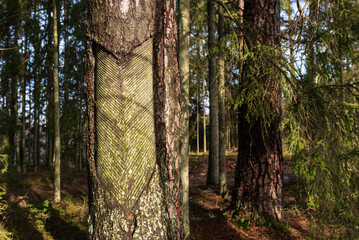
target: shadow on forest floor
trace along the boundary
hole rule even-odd
[[[69,171],[62,174],[62,199],[61,204],[53,204],[53,179],[51,170],[42,169],[38,174],[30,174],[22,176],[14,171],[8,172],[6,179],[0,179],[7,183],[6,194],[3,198],[9,207],[2,214],[0,209],[0,232],[2,226],[12,234],[11,238],[28,240],[35,239],[56,240],[87,239],[87,215],[88,211],[87,200],[87,180],[85,172],[74,174]],[[245,229],[232,221],[231,212],[227,211],[231,199],[224,199],[217,194],[217,188],[212,186],[205,186],[208,155],[204,154],[198,155],[190,154],[190,210],[191,240],[218,240],[223,239],[227,240],[258,239],[303,239],[310,238],[309,218],[302,209],[297,192],[293,191],[286,191],[284,202],[284,214],[291,232],[286,232],[275,227],[266,225],[258,226],[251,224]],[[229,190],[234,183],[234,173],[236,161],[236,154],[232,153],[227,159],[227,177]],[[284,166],[285,175],[290,177],[293,172],[289,164]],[[292,182],[288,181],[289,187]]]
[[[38,175],[30,174],[24,178],[17,175],[17,173],[12,173],[11,179],[7,179],[7,192],[3,198],[7,206],[6,210],[1,215],[3,219],[4,227],[7,231],[12,233],[11,239],[37,240],[41,239],[52,240],[75,240],[88,239],[87,230],[87,205],[86,194],[81,190],[84,189],[85,179],[78,181],[77,185],[70,182],[64,181],[62,185],[62,202],[59,204],[53,204],[50,199],[53,197],[53,188],[51,178],[51,174],[45,171]],[[14,181],[14,175],[17,181]]]

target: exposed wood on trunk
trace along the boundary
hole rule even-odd
[[[88,108],[87,117],[88,124],[87,135],[87,156],[89,172],[90,230],[90,239],[182,239],[182,200],[180,180],[180,154],[181,150],[180,101],[180,90],[176,51],[176,37],[177,33],[175,15],[175,1],[169,0],[131,1],[125,0],[115,3],[105,1],[91,0],[87,35],[86,76],[87,104]],[[146,174],[150,171],[150,177],[145,185],[134,186],[142,189],[137,201],[128,208],[120,204],[119,198],[109,189],[104,188],[101,173],[97,168],[101,151],[97,149],[100,133],[96,131],[99,112],[97,94],[99,81],[106,79],[113,81],[104,75],[102,78],[99,66],[103,68],[107,65],[101,63],[100,50],[103,57],[111,62],[110,71],[120,75],[117,81],[120,87],[127,80],[128,72],[139,73],[146,67],[146,82],[149,76],[153,81],[153,96],[155,148],[154,167],[147,168]],[[132,59],[138,59],[142,64],[125,70],[125,63]],[[140,58],[141,54],[133,54],[145,48],[152,58]],[[127,89],[113,88],[110,93],[118,91],[118,95],[125,94]],[[112,156],[109,160],[117,162],[122,160]],[[134,164],[138,164],[144,159],[138,159]],[[148,69],[154,72],[148,74]],[[138,26],[135,30],[132,25]]]

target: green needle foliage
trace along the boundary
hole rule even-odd
[[[357,12],[358,6],[355,2],[343,0],[334,2],[326,1],[309,1],[311,12],[307,19],[308,23],[302,38],[306,48],[306,73],[294,72],[295,68],[290,63],[287,72],[291,72],[291,77],[286,78],[283,90],[283,118],[282,127],[285,134],[287,146],[292,155],[292,160],[298,180],[298,187],[303,197],[306,197],[308,207],[319,222],[336,225],[340,231],[341,237],[351,239],[358,237],[359,229],[359,114],[359,86],[356,67],[358,59],[357,28],[359,24],[359,20]]]

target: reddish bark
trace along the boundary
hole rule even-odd
[[[270,114],[259,113],[259,117],[249,114],[249,119],[245,119],[250,109],[245,103],[240,107],[239,131],[239,147],[238,162],[236,170],[236,176],[235,191],[233,197],[233,203],[238,208],[242,208],[247,207],[250,212],[260,214],[258,215],[269,219],[282,220],[282,150],[280,132],[279,128],[281,117],[280,101],[281,97],[280,76],[276,70],[267,71],[274,68],[268,60],[264,56],[272,53],[275,57],[275,52],[274,48],[278,45],[279,21],[279,0],[257,0],[255,1],[246,1],[244,8],[244,22],[251,26],[250,30],[245,34],[249,48],[262,58],[260,63],[249,60],[243,67],[243,80],[241,84],[241,88],[242,94],[250,95],[250,91],[261,91],[261,88],[255,89],[245,89],[246,84],[254,77],[268,93],[262,93]],[[254,47],[267,45],[273,48],[269,52],[257,51]],[[253,72],[250,68],[250,64],[258,66],[257,72]]]

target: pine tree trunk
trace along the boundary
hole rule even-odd
[[[22,174],[26,174],[27,173],[26,154],[26,108],[25,110],[26,101],[25,96],[26,98],[26,79],[25,75],[26,69],[26,65],[25,61],[27,53],[27,37],[25,34],[25,40],[22,40],[23,53],[22,56],[22,71],[21,75],[22,89],[22,118],[21,139],[21,163],[22,169],[21,167]]]
[[[54,195],[54,202],[58,204],[61,200],[61,169],[60,154],[61,150],[60,133],[60,124],[59,101],[59,76],[58,72],[59,66],[59,55],[58,36],[57,25],[58,19],[57,21],[58,16],[57,11],[57,4],[56,0],[53,0],[53,27],[54,49],[54,68],[53,72],[54,76],[54,126],[55,130],[54,139],[54,155],[55,159],[54,160],[55,164],[54,173],[54,186],[55,190]]]
[[[12,130],[13,132],[11,140],[13,139],[15,148],[14,151],[14,159],[16,159],[16,162],[14,162],[16,165],[18,173],[19,172],[21,172],[20,157],[20,133],[18,129],[19,122],[18,109],[19,106],[18,101],[18,83],[19,85],[21,79],[20,68],[21,64],[21,60],[19,52],[16,52],[16,62],[15,60],[16,68],[16,75],[17,76],[12,79],[11,102],[12,100],[11,107],[12,105],[11,112],[11,119],[13,122]],[[20,37],[21,26],[20,21],[17,21],[17,23],[15,27],[15,40],[14,42],[17,47],[18,45],[18,40]],[[15,15],[21,13],[20,7],[19,0],[17,0],[16,2],[15,0],[16,6],[16,11]]]
[[[207,175],[207,184],[212,185],[219,183],[219,137],[218,110],[218,84],[216,74],[215,41],[215,4],[214,0],[208,0],[208,36],[209,58],[209,81],[210,103],[210,137],[211,139],[210,144],[209,159]]]
[[[249,113],[249,122],[246,117],[250,107],[244,104],[240,107],[239,125],[239,138],[238,161],[236,173],[235,185],[232,204],[239,209],[247,209],[251,212],[267,219],[281,221],[282,219],[282,151],[280,131],[280,122],[281,116],[280,101],[281,97],[280,76],[275,68],[269,61],[255,62],[248,60],[243,67],[243,76],[241,86],[241,94],[245,94],[248,89],[244,90],[244,86],[255,76],[266,91],[263,101],[267,101],[269,109],[273,114],[264,119],[264,113],[257,117]],[[248,44],[249,50],[259,55],[270,54],[262,50],[256,51],[258,45],[276,47],[279,42],[278,36],[279,30],[279,10],[280,12],[279,0],[258,0],[251,2],[245,2],[244,13],[244,22],[250,23],[251,33],[247,33],[248,39],[257,39],[255,44]],[[254,66],[256,63],[260,70],[256,72],[250,71],[250,66]],[[273,50],[271,57],[275,60],[276,55]],[[253,91],[261,91],[259,88]]]
[[[202,88],[203,94],[202,92],[203,109],[203,152],[206,153],[207,151],[207,137],[206,132],[207,134],[206,125],[206,114],[205,103],[206,91],[205,84],[205,80],[203,80],[202,86],[203,90]]]
[[[218,8],[219,20],[218,28],[219,40],[219,45],[218,68],[218,79],[219,79],[218,83],[219,91],[218,89],[219,109],[219,191],[220,195],[225,196],[227,193],[227,189],[226,166],[226,154],[225,156],[226,148],[226,122],[225,99],[225,80],[224,57],[224,50],[225,46],[224,37],[224,11],[223,7],[220,3]]]
[[[197,155],[199,154],[200,150],[200,136],[199,138],[200,130],[200,113],[199,109],[200,103],[200,84],[199,79],[196,79],[197,83],[196,81],[196,143]]]
[[[130,1],[124,0],[117,4],[106,1],[91,0],[89,12],[86,64],[87,107],[88,105],[87,156],[89,169],[90,239],[182,239],[182,200],[180,180],[181,127],[180,122],[180,90],[176,51],[176,37],[175,0]]]
[[[46,166],[49,166],[53,164],[54,140],[54,109],[53,84],[53,71],[52,67],[53,57],[53,48],[52,50],[53,44],[52,45],[53,34],[49,33],[47,37],[47,47],[46,66],[48,75],[47,84],[47,95],[48,99],[47,114],[47,121],[46,125],[47,131],[47,147]],[[51,15],[52,9],[52,1],[48,1],[47,12],[47,20],[48,24],[47,28],[50,30],[53,29],[53,20]]]
[[[64,101],[63,106],[64,104],[64,110],[65,114],[66,114],[70,113],[69,98],[69,91],[68,70],[68,63],[69,65],[68,56],[69,49],[68,42],[68,28],[67,30],[68,17],[67,0],[64,0],[64,43],[65,47],[64,58]],[[69,164],[70,149],[69,148],[70,131],[70,127],[69,118],[65,118],[62,122],[64,125],[65,132],[65,136],[63,137],[64,145],[64,150],[65,148],[64,155],[63,159],[65,163],[65,164]]]
[[[181,100],[182,116],[181,120],[182,128],[182,138],[183,142],[181,156],[182,156],[181,173],[181,177],[183,193],[183,216],[184,238],[187,239],[190,234],[189,211],[189,136],[189,89],[190,85],[189,70],[189,60],[190,62],[189,53],[190,27],[190,0],[179,0],[178,5],[179,6],[178,13],[178,63],[180,76],[181,90]]]
[[[25,103],[26,85],[24,73],[23,71],[21,78],[22,84],[22,115],[21,134],[21,152],[20,165],[22,166],[21,169],[22,174],[26,174],[27,170],[26,165],[26,132],[26,128],[25,113],[26,115],[25,108]]]
[[[34,84],[33,94],[34,110],[34,127],[33,150],[33,154],[34,172],[36,173],[38,172],[39,160],[39,144],[38,146],[39,140],[39,107],[40,101],[39,97],[40,93],[40,80],[38,79],[37,68],[33,68]],[[36,43],[34,45],[34,60],[35,62],[39,61],[38,58],[39,49],[40,45]],[[34,15],[37,19],[38,17],[37,6],[35,6],[35,10]]]

